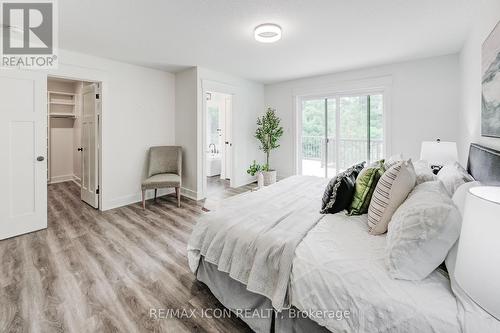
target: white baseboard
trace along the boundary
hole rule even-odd
[[[103,203],[103,207],[102,210],[104,211],[125,206],[136,203],[142,201],[142,192],[132,194],[116,198]],[[174,193],[175,190],[172,188],[168,188],[166,189],[158,189],[158,196],[168,195]],[[154,190],[147,190],[146,193],[146,200],[153,199],[154,197]]]
[[[77,185],[79,187],[81,187],[81,179],[78,177],[74,175],[63,175],[61,176],[57,176],[51,177],[49,184],[53,184],[67,182],[71,181]]]
[[[278,182],[280,180],[282,180],[289,177],[294,176],[292,175],[282,174],[278,174],[277,177]]]
[[[248,185],[257,181],[257,177],[255,176],[246,176],[242,181],[236,182],[235,182],[234,186],[235,188],[243,186]]]
[[[196,201],[201,200],[201,198],[198,198],[198,192],[182,187],[181,190],[181,194],[186,197]]]
[[[74,175],[73,174],[73,178],[72,181],[79,187],[81,187],[81,179],[78,177]]]
[[[74,175],[72,174],[70,175],[52,176],[49,183],[52,184],[60,183],[64,182],[73,181],[74,177]]]

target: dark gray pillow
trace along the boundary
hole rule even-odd
[[[352,201],[355,189],[355,181],[360,172],[364,168],[366,161],[353,166],[331,179],[324,191],[320,213],[325,214],[334,214],[348,208]]]

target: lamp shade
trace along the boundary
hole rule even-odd
[[[431,141],[423,141],[421,147],[421,153],[420,160],[426,160],[431,165],[440,165],[440,166],[455,162],[458,160],[457,146],[455,142]]]
[[[456,261],[455,274],[456,280],[465,292],[481,307],[496,318],[500,319],[500,215],[500,187],[484,186],[470,188],[465,201],[462,227]]]

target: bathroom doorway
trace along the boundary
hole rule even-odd
[[[205,140],[206,178],[207,184],[206,196],[212,198],[218,197],[224,193],[224,190],[230,187],[230,181],[232,177],[232,169],[231,165],[232,157],[232,137],[231,124],[233,95],[212,91],[207,91],[205,95],[206,101],[206,136]]]

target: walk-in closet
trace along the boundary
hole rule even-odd
[[[47,132],[48,164],[48,183],[52,184],[64,182],[73,182],[82,188],[82,200],[97,208],[99,191],[98,184],[99,133],[100,109],[100,85],[97,83],[49,77],[47,83],[48,128]]]

